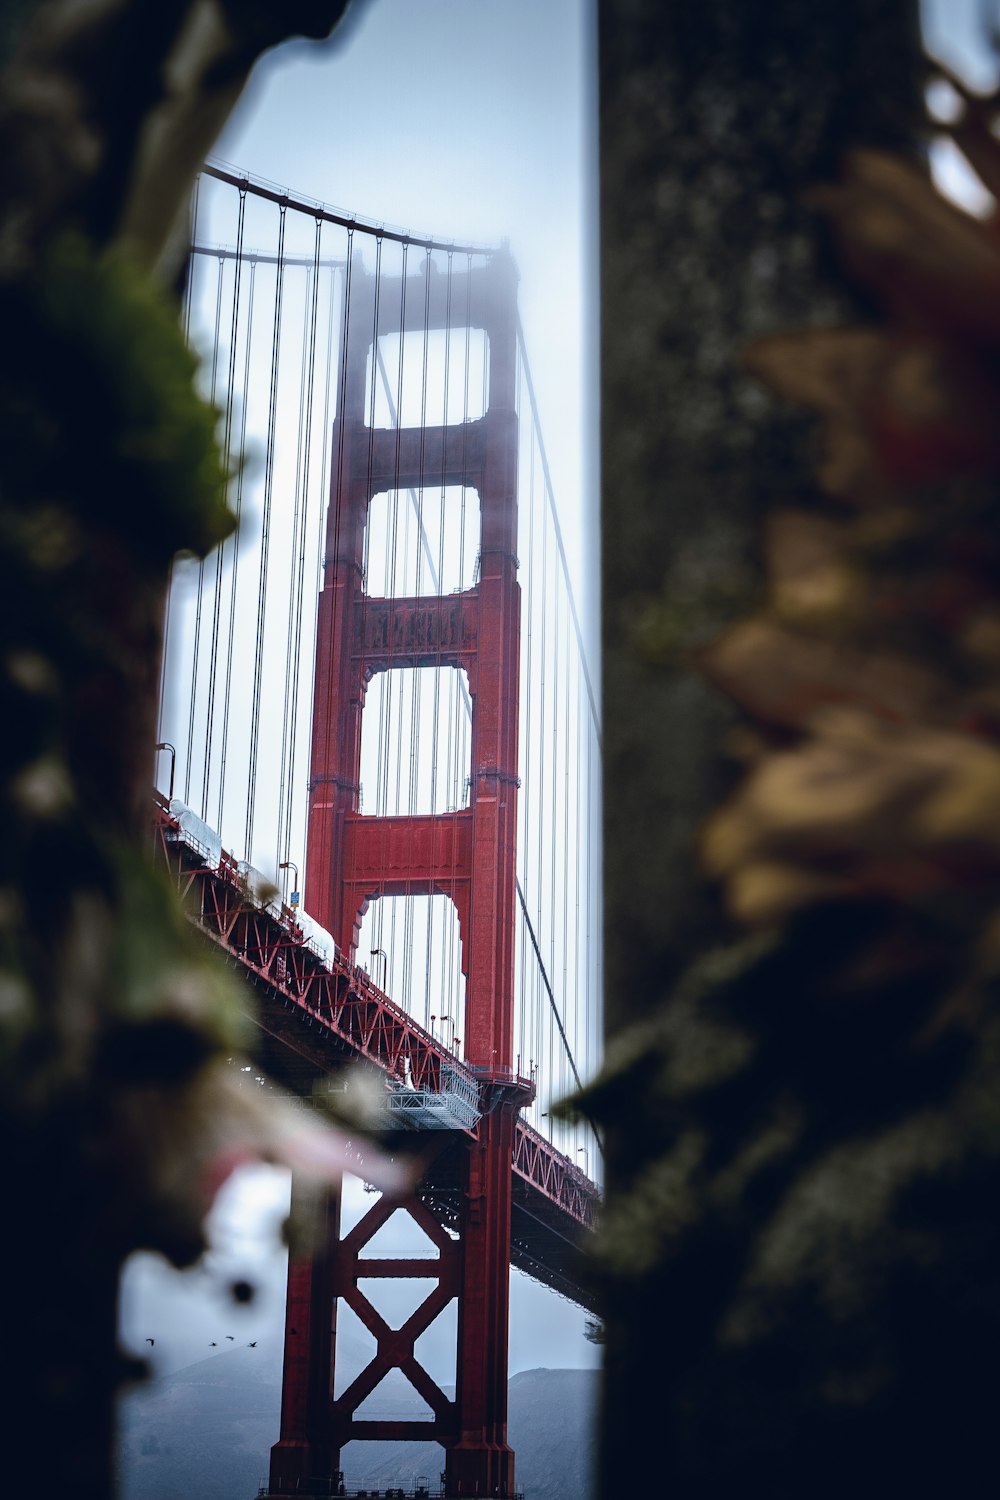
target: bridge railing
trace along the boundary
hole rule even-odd
[[[282,902],[253,892],[239,863],[227,850],[220,853],[185,828],[164,797],[154,799],[154,851],[184,899],[190,920],[231,958],[257,990],[256,1020],[280,1039],[293,1040],[296,1052],[311,1054],[320,1072],[360,1055],[381,1072],[391,1099],[402,1089],[424,1094],[433,1118],[421,1119],[417,1110],[407,1122],[417,1128],[449,1128],[474,1134],[484,1105],[488,1109],[492,1091],[514,1089],[531,1097],[532,1079],[506,1070],[476,1070],[462,1063],[376,986],[368,974],[336,952],[330,959],[312,949],[295,912]],[[599,1191],[573,1161],[520,1119],[515,1133],[514,1174],[580,1227],[594,1228]],[[434,1110],[433,1100],[446,1101],[457,1093],[476,1109]],[[406,1123],[406,1111],[392,1108],[393,1123]]]

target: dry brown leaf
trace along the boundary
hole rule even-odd
[[[755,769],[736,796],[717,813],[707,827],[704,848],[705,863],[712,874],[724,875],[741,864],[763,858],[813,856],[820,858],[867,853],[894,847],[902,819],[914,816],[917,801],[928,797],[946,772],[931,758],[902,754],[907,741],[899,734],[887,734],[873,717],[850,711],[829,712],[818,717],[815,734],[793,749],[772,754]]]
[[[1000,246],[991,230],[939,196],[927,175],[900,157],[876,151],[857,151],[849,157],[843,182],[813,190],[810,201],[831,219],[849,269],[863,283],[873,289],[904,325],[928,328],[993,351],[1000,347]]]
[[[767,926],[790,917],[805,906],[816,902],[847,897],[853,893],[852,881],[847,877],[830,875],[802,865],[761,861],[741,868],[735,872],[726,889],[727,907],[736,919],[752,926]]]
[[[925,333],[844,328],[802,331],[759,341],[748,348],[744,359],[750,371],[775,391],[825,418],[817,480],[825,493],[861,504],[884,503],[900,486],[934,482],[958,472],[984,472],[1000,468],[1000,435],[995,417],[1000,404],[1000,385],[979,359]]]
[[[974,662],[994,671],[1000,670],[1000,605],[991,603],[977,610],[964,624],[959,637],[959,643],[962,649]]]
[[[879,469],[895,482],[910,485],[933,484],[956,474],[994,472],[1000,465],[1000,437],[995,416],[1000,406],[1000,388],[993,375],[968,353],[927,338],[906,336],[892,340],[879,394],[872,407],[869,420]]]
[[[907,899],[946,884],[1000,879],[1000,750],[972,736],[911,726],[889,726],[867,714],[840,710],[818,715],[809,738],[793,749],[771,755],[754,769],[736,794],[708,821],[701,854],[706,872],[724,881],[731,910],[744,921],[776,920],[819,898],[877,893]]]
[[[837,622],[858,615],[863,608],[862,583],[848,559],[848,536],[844,525],[806,511],[782,510],[771,515],[766,522],[764,552],[775,612],[784,623],[820,624],[826,621]]]
[[[823,453],[818,472],[819,484],[828,494],[862,500],[880,489],[867,414],[875,399],[889,352],[889,338],[879,330],[859,328],[803,330],[760,340],[749,346],[744,356],[747,369],[777,393],[824,416]]]
[[[697,657],[703,673],[762,725],[803,736],[792,748],[760,748],[741,787],[705,826],[702,853],[705,870],[722,882],[729,908],[744,923],[776,922],[815,902],[876,895],[907,903],[940,893],[974,889],[989,901],[1000,887],[1000,751],[991,738],[1000,737],[1000,614],[994,607],[996,570],[992,525],[958,517],[946,537],[914,508],[913,491],[952,477],[1000,473],[1000,242],[995,232],[940,198],[925,174],[906,161],[874,151],[851,156],[844,182],[817,190],[812,201],[830,217],[849,269],[879,296],[889,314],[887,327],[806,330],[763,340],[749,349],[745,363],[771,389],[822,416],[824,445],[818,479],[825,492],[861,508],[841,523],[808,511],[784,510],[767,521],[764,554],[770,592],[766,612],[740,622]],[[973,101],[952,131],[995,188],[1000,188],[1000,146],[991,134],[997,101]],[[965,652],[967,685],[955,688],[921,661],[929,633]],[[891,621],[894,649],[864,650],[857,627],[868,637]]]
[[[740,622],[696,657],[702,673],[750,713],[764,722],[792,729],[804,729],[819,710],[838,703],[865,708],[890,721],[948,721],[957,709],[954,691],[929,669],[889,651],[867,653],[839,642],[783,627],[767,616],[756,616]]]

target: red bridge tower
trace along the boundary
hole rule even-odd
[[[326,1252],[290,1262],[280,1441],[272,1449],[271,1494],[328,1493],[341,1468],[340,1449],[353,1438],[431,1439],[446,1449],[445,1490],[449,1497],[513,1495],[514,1457],[506,1435],[512,1153],[517,1110],[525,1095],[512,1086],[518,689],[520,593],[517,578],[516,272],[509,256],[500,253],[483,266],[445,277],[428,269],[402,283],[353,271],[333,452],[324,582],[318,613],[306,906],[353,958],[366,904],[377,896],[444,893],[457,908],[466,991],[464,1027],[466,1062],[479,1074],[489,1104],[473,1136],[462,1138],[456,1239],[417,1195],[403,1205],[439,1249],[438,1259],[358,1261],[359,1253],[398,1205],[379,1202],[346,1237],[340,1234],[339,1194],[327,1200]],[[380,817],[359,810],[361,723],[367,683],[378,671],[439,665],[465,668],[473,703],[469,807],[445,814]],[[475,587],[450,595],[373,599],[364,592],[362,560],[369,503],[379,492],[429,484],[474,486],[480,498],[480,572]],[[368,386],[380,336],[447,327],[456,307],[489,339],[488,405],[482,418],[450,425],[379,429],[366,423]],[[414,1341],[454,1297],[459,1305],[455,1399],[449,1399],[415,1358]],[[358,1276],[433,1276],[437,1286],[401,1329],[391,1330],[359,1289]],[[337,1399],[333,1398],[337,1299],[343,1297],[375,1336],[373,1361]],[[432,1422],[359,1421],[357,1408],[390,1369],[399,1368],[432,1409]]]

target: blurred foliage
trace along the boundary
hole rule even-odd
[[[8,10],[0,37],[6,66],[0,103],[0,576],[0,720],[0,1108],[13,1221],[5,1238],[8,1360],[17,1371],[4,1479],[11,1492],[41,1487],[87,1497],[111,1494],[113,1390],[129,1365],[115,1351],[117,1276],[124,1255],[142,1245],[189,1264],[203,1249],[203,1220],[216,1189],[235,1164],[256,1154],[285,1158],[298,1126],[270,1110],[227,1061],[251,1040],[245,1000],[234,978],[197,943],[166,880],[148,863],[150,778],[164,593],[170,559],[180,549],[202,555],[231,531],[226,472],[216,438],[219,415],[194,392],[195,365],[180,332],[174,291],[184,271],[187,203],[191,183],[262,47],[296,33],[325,36],[345,9],[345,0],[285,5],[176,0],[151,8],[138,0],[50,1]],[[323,1154],[311,1125],[303,1128],[313,1157]]]
[[[181,547],[203,555],[232,530],[233,519],[226,505],[227,476],[215,437],[220,414],[194,393],[195,358],[182,341],[175,303],[126,256],[112,248],[98,250],[78,234],[56,238],[26,275],[0,286],[0,312],[6,336],[0,376],[0,436],[4,444],[5,489],[10,497],[82,512],[90,526],[112,528],[119,540],[160,571]]]
[[[605,1477],[639,1488],[655,1472],[662,1492],[706,1499],[761,1484],[774,1496],[972,1493],[995,1466],[992,1364],[1000,1313],[1000,733],[1000,230],[995,216],[981,223],[942,199],[924,169],[888,152],[855,151],[809,199],[849,284],[861,287],[870,323],[772,334],[746,349],[746,366],[776,394],[819,415],[815,475],[798,470],[798,496],[788,493],[793,457],[758,523],[762,589],[720,634],[674,626],[700,602],[666,597],[632,645],[650,672],[695,668],[741,710],[727,737],[731,774],[701,830],[696,876],[711,882],[720,904],[695,958],[678,975],[669,952],[647,950],[639,990],[649,1007],[610,1036],[604,1071],[577,1101],[608,1132],[613,1166],[595,1270],[608,1331],[610,1420]],[[1000,191],[999,101],[974,99],[964,90],[952,133],[994,192]],[[629,1373],[643,1350],[649,1360],[648,1389]],[[613,1390],[627,1384],[631,1412]]]

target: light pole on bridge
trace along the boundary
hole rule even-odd
[[[168,799],[173,801],[176,763],[176,750],[174,745],[169,742],[160,742],[155,745],[154,749],[157,754],[164,751],[169,751],[171,758],[170,767]]]
[[[297,864],[291,861],[279,862],[279,870],[286,872],[290,870],[294,872],[294,880],[289,902],[287,902],[293,910],[297,910],[300,904],[299,875]],[[282,898],[284,902],[287,883],[287,875],[282,884]]]

